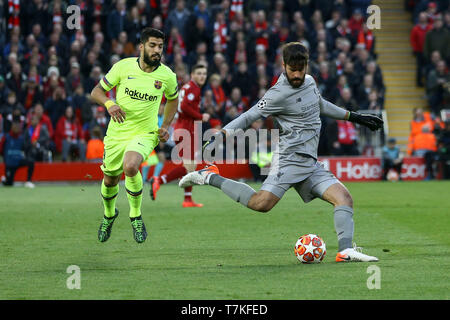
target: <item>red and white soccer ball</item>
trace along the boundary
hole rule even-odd
[[[318,236],[314,234],[308,234],[300,237],[295,245],[294,251],[297,259],[303,263],[318,263],[322,261],[326,253],[326,249],[325,242]]]
[[[387,174],[387,180],[392,181],[390,182],[395,182],[399,180],[399,176],[397,172],[398,171],[396,171],[392,169],[390,169]]]

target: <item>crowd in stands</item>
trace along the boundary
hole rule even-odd
[[[418,86],[426,88],[428,105],[434,115],[437,117],[442,109],[450,108],[450,73],[448,68],[450,61],[450,20],[449,1],[443,0],[420,0],[413,7],[413,17],[415,25],[411,31],[410,41],[412,49],[417,59],[417,69],[416,82]]]
[[[445,175],[448,179],[450,152],[450,146],[448,137],[450,124],[441,121],[441,110],[450,109],[450,13],[449,0],[417,0],[408,2],[407,8],[413,12],[414,27],[412,28],[410,38],[412,50],[417,60],[417,67],[416,82],[418,87],[425,87],[428,110],[420,108],[414,109],[407,151],[408,155],[424,157],[427,168],[427,179],[433,179],[439,170],[435,167],[440,163]]]
[[[22,133],[28,133],[36,150],[29,155],[39,162],[53,159],[90,161],[89,141],[94,138],[102,140],[109,120],[106,110],[92,102],[89,95],[92,89],[115,62],[123,58],[138,55],[138,44],[142,28],[149,26],[165,31],[166,37],[164,62],[176,72],[180,87],[189,80],[190,68],[198,62],[208,65],[208,83],[203,89],[202,110],[210,114],[209,127],[220,128],[250,108],[277,80],[282,71],[281,48],[284,43],[298,40],[308,47],[310,54],[309,72],[315,79],[323,97],[349,110],[383,110],[385,88],[381,71],[376,61],[375,37],[365,24],[366,10],[371,0],[271,0],[212,0],[208,1],[170,0],[117,0],[113,1],[97,0],[34,0],[26,1],[0,1],[0,123],[0,135],[5,138],[15,121],[20,123]],[[357,129],[353,125],[324,118],[319,155],[358,154],[357,141]],[[81,11],[81,29],[67,29],[68,5],[78,5]],[[272,125],[269,118],[263,125],[270,129]],[[114,100],[114,89],[108,93]]]

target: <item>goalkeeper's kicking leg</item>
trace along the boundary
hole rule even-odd
[[[322,185],[320,190],[309,189],[302,186],[308,186],[309,182],[303,185],[297,184],[295,187],[300,196],[307,202],[318,196],[322,199],[330,203],[334,206],[334,219],[336,232],[338,236],[339,251],[336,257],[336,262],[361,261],[379,261],[376,257],[366,255],[358,251],[356,247],[352,247],[354,225],[353,222],[353,201],[351,195],[345,187],[334,178],[332,183],[323,180],[324,184],[319,183],[314,185]],[[281,188],[274,185],[274,193],[267,190],[261,190],[257,192],[252,188],[246,184],[225,178],[219,175],[219,171],[216,166],[212,165],[201,170],[190,173],[181,179],[179,186],[184,187],[191,185],[202,185],[206,184],[211,185],[220,189],[228,196],[235,201],[253,210],[261,212],[269,212],[278,202],[287,188]],[[313,180],[314,176],[307,178]]]

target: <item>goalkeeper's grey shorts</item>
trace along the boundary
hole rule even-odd
[[[279,159],[274,155],[270,171],[266,179],[263,183],[261,190],[269,191],[281,199],[284,194],[289,188],[293,187],[301,197],[305,203],[309,202],[317,197],[321,198],[324,192],[332,185],[340,182],[331,172],[325,169],[322,163],[311,157],[296,155],[294,162],[291,156],[287,159],[280,154]]]

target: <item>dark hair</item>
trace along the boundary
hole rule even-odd
[[[208,68],[203,64],[200,63],[196,64],[191,68],[191,73],[195,72],[197,69],[206,68],[204,69]]]
[[[283,55],[283,60],[285,64],[290,66],[302,69],[305,67],[308,61],[309,57],[308,49],[304,45],[299,42],[291,42],[284,45],[282,53]]]
[[[163,40],[164,41],[165,40],[165,36],[163,32],[157,29],[149,27],[145,27],[141,32],[140,42],[143,44],[145,44],[151,36],[152,37],[159,38]]]

